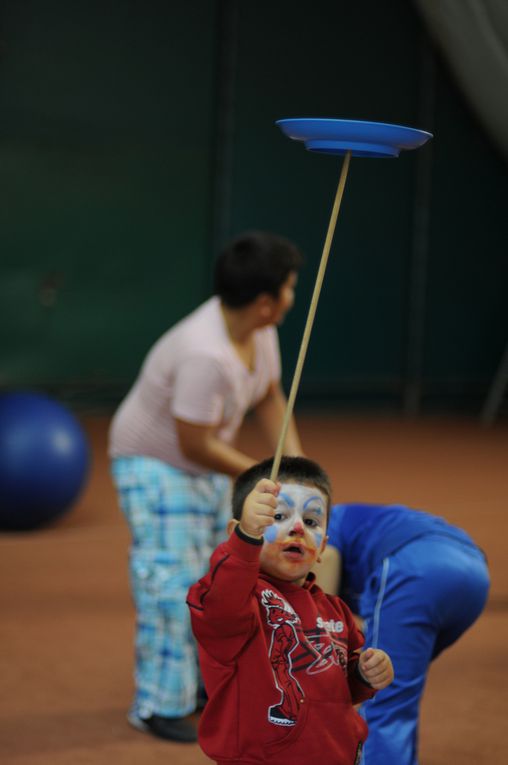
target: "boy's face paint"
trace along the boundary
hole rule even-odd
[[[277,508],[274,518],[274,523],[265,530],[263,547],[260,561],[262,570],[272,576],[297,583],[304,580],[307,574],[324,548],[326,543],[327,498],[315,487],[294,483],[283,483],[277,498]]]

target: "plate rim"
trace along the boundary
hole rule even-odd
[[[420,148],[434,137],[432,133],[421,129],[394,123],[377,122],[365,120],[354,120],[334,118],[295,117],[278,119],[275,123],[286,137],[303,143],[308,150],[313,150],[308,144],[312,141],[320,140],[331,141],[345,141],[349,143],[352,150],[368,140],[377,144],[398,149],[397,156],[402,151],[407,151]],[[378,128],[379,135],[365,135],[374,127]],[[335,126],[344,128],[342,133],[337,129],[338,134],[333,135]],[[357,126],[360,134],[355,136],[354,131]],[[343,153],[335,151],[330,147],[329,153]],[[348,129],[354,135],[347,135]],[[307,127],[304,123],[311,123]],[[328,126],[329,130],[324,129]]]
[[[405,131],[413,132],[433,138],[433,133],[422,129],[396,123],[374,121],[372,120],[365,120],[338,118],[308,117],[290,117],[288,118],[281,118],[276,120],[275,124],[278,125],[290,123],[312,122],[333,123],[338,123],[356,125],[374,125],[382,127],[401,129]]]

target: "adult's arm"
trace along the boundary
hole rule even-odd
[[[176,418],[175,422],[181,450],[185,457],[209,470],[235,477],[254,464],[255,460],[232,446],[220,440],[216,434],[215,426],[200,425]]]
[[[200,356],[188,359],[180,366],[174,385],[172,408],[180,449],[187,459],[201,466],[206,470],[221,473],[235,477],[255,463],[255,460],[219,438],[218,433],[225,399],[230,393],[229,383],[220,364],[214,359]]]
[[[332,545],[328,544],[321,556],[321,561],[315,564],[312,570],[316,577],[316,582],[326,594],[334,595],[338,595],[340,591],[342,564],[342,559],[340,551]],[[353,618],[356,626],[360,631],[364,632],[365,628],[364,621],[360,615],[353,613]]]
[[[283,423],[287,405],[287,399],[279,383],[274,382],[270,386],[266,395],[254,408],[254,412],[257,420],[274,453],[278,444],[279,438]],[[303,455],[303,452],[294,417],[291,416],[285,441],[284,454],[293,455]]]
[[[339,550],[335,546],[328,545],[321,555],[321,561],[313,566],[313,571],[316,577],[316,582],[327,594],[334,595],[338,595],[340,588],[341,566],[341,555]]]

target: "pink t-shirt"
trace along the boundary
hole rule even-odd
[[[224,442],[232,443],[247,411],[258,403],[266,394],[271,383],[280,381],[280,353],[276,329],[272,326],[255,331],[255,368],[250,372],[238,356],[229,338],[218,299],[215,295],[165,333],[155,344],[146,358],[138,378],[115,414],[111,425],[109,451],[110,456],[150,456],[195,474],[209,471],[185,458],[179,447],[174,418],[197,424],[218,426],[218,435]]]

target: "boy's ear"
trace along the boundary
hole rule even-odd
[[[266,319],[272,315],[273,308],[274,302],[274,298],[268,293],[260,293],[256,299],[256,306],[260,316],[264,319]]]
[[[232,518],[228,521],[226,529],[227,533],[229,537],[232,533],[234,529],[239,523],[239,521],[233,518]]]

